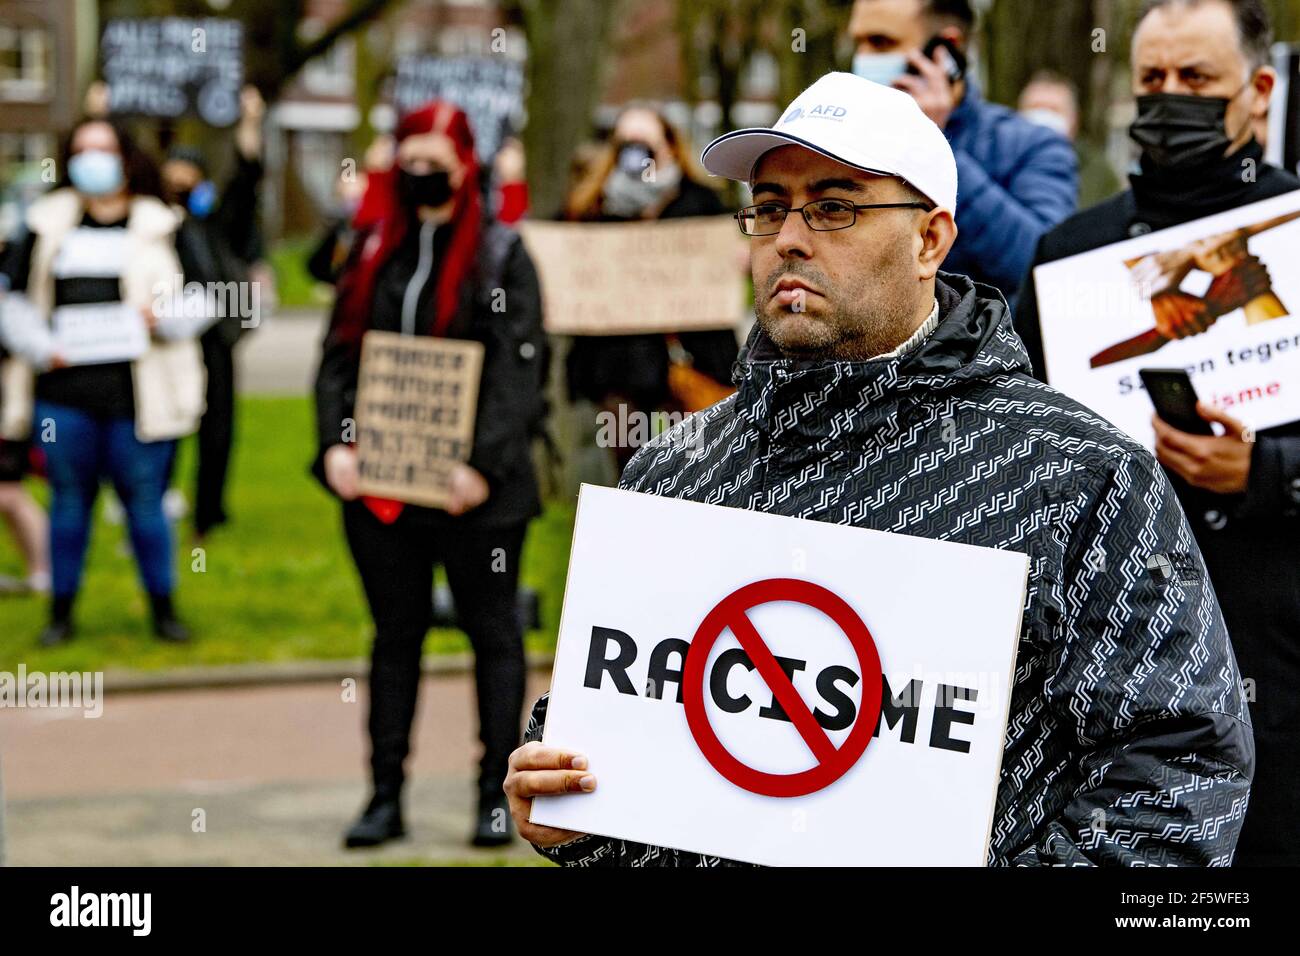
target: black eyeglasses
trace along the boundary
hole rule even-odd
[[[793,212],[800,212],[809,228],[817,231],[832,231],[851,227],[856,223],[858,211],[868,209],[891,209],[914,208],[928,211],[934,207],[929,204],[917,201],[909,202],[869,204],[854,204],[846,200],[829,198],[810,202],[801,207],[791,208],[774,203],[763,203],[745,207],[734,214],[743,234],[750,237],[776,234],[780,232],[788,215]]]

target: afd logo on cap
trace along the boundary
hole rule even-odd
[[[836,120],[841,122],[848,112],[847,108],[832,104],[819,104],[806,110],[800,107],[793,107],[782,120],[782,125],[788,124],[803,117]]]

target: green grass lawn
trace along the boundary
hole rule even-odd
[[[308,272],[306,266],[307,261],[319,241],[319,236],[283,239],[270,248],[267,258],[275,274],[277,295],[281,306],[285,308],[328,308],[333,302],[332,288],[314,279]]]
[[[76,614],[79,634],[74,642],[54,650],[43,650],[34,643],[48,611],[44,599],[0,597],[0,670],[13,671],[21,661],[30,670],[156,669],[179,666],[358,657],[368,653],[370,629],[361,591],[342,533],[338,504],[306,472],[314,447],[310,404],[303,398],[246,397],[240,400],[238,441],[227,498],[232,523],[209,536],[204,546],[204,571],[196,570],[188,522],[181,523],[178,546],[178,609],[197,637],[191,645],[176,647],[154,640],[149,629],[147,602],[139,587],[124,528],[105,522],[101,499]],[[553,504],[530,527],[524,558],[523,580],[541,593],[543,629],[527,635],[529,650],[553,649],[563,593],[573,521],[573,504]],[[425,652],[444,653],[470,649],[460,631],[433,631]],[[17,574],[21,567],[11,537],[0,529],[0,573]],[[179,485],[192,498],[193,441],[184,442],[178,467]],[[44,501],[44,484],[32,483],[33,491]]]

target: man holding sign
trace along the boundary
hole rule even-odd
[[[1203,564],[1178,503],[1150,455],[1086,409],[1033,379],[1004,302],[992,290],[938,270],[955,238],[956,165],[942,134],[906,94],[845,74],[830,74],[806,90],[772,127],[724,134],[703,152],[706,169],[748,183],[755,201],[736,216],[750,242],[757,323],[734,377],[739,392],[644,446],[622,476],[624,489],[794,518],[1025,553],[1030,567],[986,862],[994,864],[1228,864],[1244,814],[1255,754],[1235,660]],[[520,831],[552,860],[572,865],[712,865],[718,857],[538,825],[534,797],[568,795],[560,802],[593,800],[601,768],[563,739],[540,742],[548,709],[545,697],[535,708],[526,744],[514,753],[505,787]],[[970,581],[934,562],[895,563],[894,578],[926,585],[915,603],[976,607]],[[860,707],[866,719],[881,706],[880,744],[908,703],[862,679]],[[757,599],[737,594],[717,611],[747,649],[757,647],[737,614]],[[930,747],[955,747],[950,700],[935,703]],[[787,717],[799,712],[778,674],[750,655]],[[805,736],[817,765],[836,766],[837,754],[823,744],[814,724]],[[853,642],[858,625],[823,594],[822,605]],[[688,696],[702,661],[688,654],[679,682]],[[692,800],[670,779],[654,803]],[[881,777],[874,786],[922,790],[917,779]],[[868,642],[861,640],[857,677],[870,678]],[[708,542],[678,537],[687,562]],[[638,586],[683,593],[679,581],[650,580]],[[843,705],[817,716],[824,728],[846,714]],[[835,678],[817,687],[830,708]],[[777,590],[768,601],[800,600]],[[713,637],[705,620],[695,640]],[[863,565],[864,589],[876,572]],[[769,800],[801,799],[772,791]],[[805,541],[821,539],[811,523]]]
[[[1254,255],[1255,243],[1283,234],[1277,213],[1250,217],[1233,235],[1192,222],[1268,201],[1294,207],[1300,183],[1292,173],[1266,164],[1251,124],[1267,116],[1278,75],[1269,63],[1272,30],[1261,0],[1146,0],[1132,43],[1133,85],[1140,109],[1130,134],[1141,147],[1140,172],[1130,176],[1131,189],[1072,217],[1043,238],[1017,307],[1016,326],[1028,347],[1036,375],[1047,378],[1041,323],[1052,317],[1037,299],[1047,286],[1043,271],[1070,267],[1063,261],[1165,229],[1191,232],[1198,242],[1159,242],[1160,251],[1130,266],[1135,280],[1147,279],[1154,327],[1137,337],[1163,349],[1128,367],[1135,380],[1138,366],[1181,367],[1194,359],[1165,357],[1180,340],[1195,341],[1227,325],[1242,339],[1199,356],[1192,367],[1200,417],[1219,426],[1218,434],[1193,434],[1154,417],[1156,455],[1167,470],[1201,547],[1248,685],[1259,750],[1258,770],[1237,863],[1290,866],[1300,863],[1300,818],[1294,811],[1300,765],[1294,742],[1300,722],[1300,659],[1295,652],[1295,622],[1300,616],[1300,420],[1257,429],[1247,427],[1265,395],[1289,395],[1293,376],[1275,371],[1297,332],[1270,288],[1270,280],[1290,280],[1293,245],[1285,245],[1266,271]],[[1059,349],[1052,353],[1057,369],[1075,361],[1080,369],[1134,357],[1122,342],[1094,357],[1091,349]],[[1199,296],[1179,284],[1193,266],[1206,286]],[[1090,327],[1123,313],[1114,308],[1088,316]],[[1150,415],[1147,396],[1135,393],[1130,398]],[[1260,328],[1270,330],[1261,344],[1247,338]],[[1072,335],[1073,324],[1058,323],[1055,328]],[[1055,370],[1053,383],[1069,388]]]

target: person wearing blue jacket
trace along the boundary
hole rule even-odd
[[[855,45],[853,72],[868,79],[906,91],[945,134],[956,158],[959,185],[956,217],[960,232],[943,268],[996,287],[1013,307],[1017,291],[1033,258],[1040,237],[1076,210],[1078,187],[1077,159],[1070,143],[1059,133],[1028,121],[1009,108],[985,101],[973,79],[966,75],[963,52],[975,18],[969,0],[856,0],[848,29]]]

